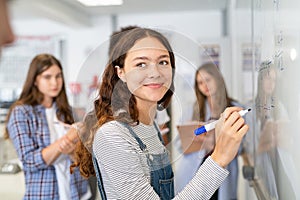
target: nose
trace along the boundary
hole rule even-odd
[[[149,67],[148,76],[151,78],[156,78],[160,77],[161,73],[160,75],[159,66],[157,64],[153,64]]]
[[[56,77],[52,77],[54,78],[51,78],[51,82],[49,83],[53,86],[56,86],[58,83],[58,79],[57,81]]]

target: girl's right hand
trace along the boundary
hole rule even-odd
[[[249,128],[245,123],[244,119],[240,115],[238,112],[243,108],[235,107],[229,107],[222,113],[220,118],[215,128],[216,144],[215,148],[211,156],[214,161],[222,167],[224,168],[233,160],[237,153],[240,146],[242,140]]]

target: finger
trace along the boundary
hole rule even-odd
[[[68,145],[73,145],[74,144],[74,140],[76,139],[77,141],[77,138],[71,139],[68,135],[65,135],[64,138],[65,143]]]
[[[245,137],[244,136],[247,132],[249,130],[249,126],[246,124],[244,124],[238,131],[238,135],[240,135],[241,137]]]
[[[72,141],[66,136],[64,136],[61,141],[60,144],[61,149],[64,151],[68,150],[70,148],[74,145]]]
[[[237,122],[236,120],[232,126],[233,129],[237,131],[238,130],[243,126],[245,122],[244,118],[241,117],[237,119]]]
[[[224,113],[224,116],[223,116],[225,120],[234,112],[238,112],[243,109],[240,107],[227,107],[223,113]]]
[[[228,127],[232,127],[236,122],[240,117],[241,119],[241,117],[238,112],[235,112],[235,111],[231,113],[229,117],[225,120],[225,125]]]

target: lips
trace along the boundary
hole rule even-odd
[[[164,84],[158,83],[152,83],[148,84],[144,84],[144,86],[155,89],[158,88],[159,88]]]
[[[57,88],[55,89],[51,89],[50,91],[54,92],[58,92],[60,90]]]

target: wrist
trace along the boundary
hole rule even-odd
[[[215,152],[214,151],[211,155],[212,160],[220,166],[220,167],[225,168],[226,168],[227,164],[222,160],[222,157],[221,159],[217,156]]]
[[[71,127],[72,127],[68,132],[66,135],[66,137],[74,143],[76,143],[78,141],[79,135],[79,128],[76,124],[72,124]]]

